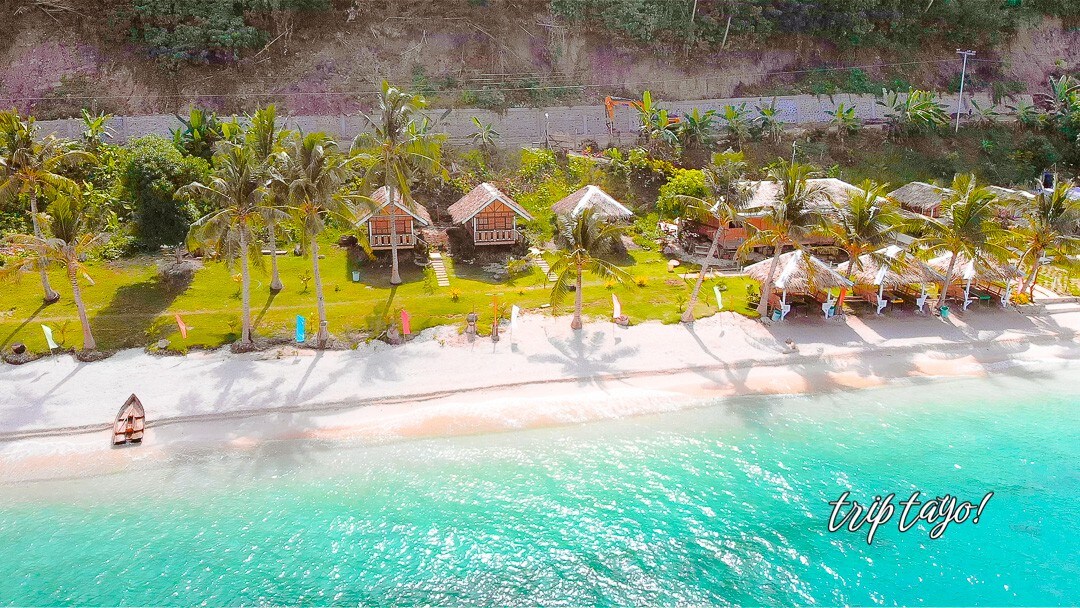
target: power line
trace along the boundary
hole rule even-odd
[[[3,97],[4,102],[75,100],[86,101],[120,99],[181,99],[204,98],[247,98],[251,97],[274,98],[309,97],[355,97],[377,95],[379,90],[367,90],[296,92],[289,91],[203,94],[195,93],[184,95],[177,94],[109,95],[84,95]],[[542,85],[536,86],[496,87],[497,91],[508,92],[535,91],[575,89],[624,88],[698,81],[708,81],[722,79],[723,75],[711,76],[691,76],[679,78],[618,82]],[[762,72],[742,72],[741,75],[762,77],[842,71],[916,65],[928,65],[957,62],[952,58],[946,59],[872,64],[837,67],[823,67],[795,70],[785,70]],[[437,90],[435,94],[448,93],[487,93],[491,88],[447,88]],[[979,60],[984,62],[1003,63],[995,60]]]

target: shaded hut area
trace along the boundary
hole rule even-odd
[[[946,304],[959,307],[960,311],[967,311],[973,303],[978,302],[988,306],[996,304],[1006,308],[1012,296],[1017,290],[1021,280],[1021,273],[1016,267],[990,260],[972,260],[960,253],[953,264],[952,279],[946,287]],[[928,265],[941,275],[943,282],[952,258],[952,254],[944,254],[927,261]]]
[[[838,311],[837,304],[841,290],[850,288],[853,284],[824,261],[803,250],[797,250],[783,254],[778,258],[771,283],[768,276],[774,260],[767,259],[745,267],[745,273],[761,283],[761,297],[768,300],[768,318],[778,322],[793,317],[811,317],[820,314],[825,320],[834,317]]]
[[[846,262],[837,266],[837,272],[853,282],[850,290],[841,290],[839,307],[842,311],[845,304],[867,306],[875,315],[881,315],[888,309],[900,311],[904,310],[919,314],[927,313],[927,305],[933,289],[945,278],[933,268],[899,246],[891,245],[874,252],[862,255],[853,262]]]

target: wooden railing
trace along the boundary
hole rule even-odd
[[[392,241],[390,234],[369,234],[369,246],[374,249],[385,248],[390,248]],[[412,247],[415,243],[414,235],[409,233],[398,233],[398,247]]]
[[[474,242],[479,243],[509,243],[516,242],[519,232],[515,229],[500,229],[498,230],[480,230],[474,231]]]

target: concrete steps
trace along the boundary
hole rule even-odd
[[[429,259],[437,280],[437,285],[440,287],[450,287],[450,281],[441,253],[437,252],[430,252]]]
[[[538,249],[533,248],[529,251],[537,266],[547,277],[547,282],[553,282],[557,280],[557,276],[551,272],[550,267],[546,260],[543,257],[541,253]]]

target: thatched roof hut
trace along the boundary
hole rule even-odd
[[[1021,276],[1021,272],[1014,266],[1010,264],[1004,264],[992,261],[972,261],[965,254],[957,254],[957,259],[953,269],[953,281],[1003,281],[1016,280]],[[952,253],[944,253],[928,261],[929,266],[942,275],[940,280],[944,280],[944,276],[947,272]]]
[[[825,208],[830,207],[834,203],[841,203],[848,200],[852,197],[863,192],[860,188],[836,178],[813,178],[806,181],[809,186],[820,190],[821,196],[815,202],[817,206]],[[750,193],[749,208],[761,208],[770,207],[776,203],[781,193],[781,183],[774,181],[750,181],[745,183]]]
[[[949,189],[922,182],[911,182],[889,193],[888,197],[898,202],[903,209],[928,216],[935,217],[939,214],[942,201],[954,191]]]
[[[853,264],[849,261],[839,265],[836,270],[844,276],[851,276],[855,285],[862,285],[880,287],[891,289],[903,286],[925,283],[939,283],[945,278],[926,263],[916,258],[896,245],[890,245],[873,253],[860,256],[854,270],[850,270]]]
[[[608,220],[630,220],[634,215],[632,211],[595,185],[587,185],[552,205],[552,210],[556,215],[566,218],[576,218],[585,208],[592,208],[597,217]]]
[[[1034,200],[1036,196],[1029,192],[996,186],[988,186],[987,189],[997,197],[1002,202],[1018,204],[1025,204]]]
[[[851,287],[852,283],[823,261],[801,250],[797,250],[780,255],[774,280],[774,287],[790,293],[813,294],[836,288]],[[768,277],[769,269],[772,263],[771,258],[746,267],[746,274],[764,284]]]

